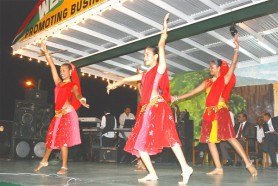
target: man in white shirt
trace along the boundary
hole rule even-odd
[[[118,161],[123,162],[129,157],[126,156],[128,156],[124,151],[123,149],[125,145],[126,141],[130,134],[130,132],[119,132],[119,140],[118,157]],[[135,120],[135,118],[134,114],[131,113],[131,110],[129,106],[126,106],[123,113],[120,115],[119,120],[119,128],[124,128],[125,120],[127,119],[131,120]]]
[[[253,125],[247,121],[247,117],[246,113],[242,112],[241,112],[237,114],[238,125],[237,123],[234,127],[237,140],[241,143],[241,144],[245,149],[245,143],[246,139],[251,138],[255,137],[253,136],[255,132],[253,132],[251,126]],[[227,150],[231,148],[230,144],[226,145],[220,143],[220,147],[221,153],[222,158],[227,160],[227,164],[224,164],[229,166],[233,165],[230,157]],[[239,161],[237,162],[236,166],[240,166],[242,165],[241,160],[242,159],[238,156]]]
[[[257,120],[257,125],[255,126],[256,128],[256,137],[258,144],[258,151],[256,157],[259,160],[259,164],[263,163],[262,162],[262,156],[263,152],[264,144],[262,143],[265,136],[264,133],[263,126],[264,122],[263,117],[258,117]]]
[[[102,116],[100,128],[103,129],[102,134],[102,146],[105,147],[115,147],[116,143],[116,135],[113,129],[117,127],[117,122],[115,116],[110,113],[110,109],[105,109],[104,114],[104,116]]]

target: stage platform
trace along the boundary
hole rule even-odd
[[[178,185],[178,183],[181,179],[179,166],[175,163],[155,163],[154,165],[159,177],[159,181],[153,182],[139,183],[137,179],[145,176],[148,173],[144,171],[138,172],[134,171],[135,167],[134,164],[100,163],[84,161],[80,162],[69,162],[69,168],[67,176],[60,176],[55,173],[60,169],[61,163],[57,161],[52,161],[48,167],[42,169],[38,172],[33,172],[33,170],[39,162],[38,160],[10,160],[2,159],[0,162],[0,185],[15,186],[15,185],[34,186],[62,186],[66,185],[79,186],[138,186],[142,185],[149,186],[171,186]],[[278,168],[258,168],[258,177],[251,177],[248,171],[243,167],[224,167],[225,174],[222,176],[207,176],[205,173],[213,169],[213,166],[193,166],[194,172],[189,181],[188,185],[193,186],[249,186],[253,185],[264,186],[273,186],[278,184]]]

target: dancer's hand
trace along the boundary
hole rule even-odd
[[[48,51],[45,43],[43,42],[45,41],[41,41],[40,48],[43,54],[49,53],[48,52]]]
[[[175,96],[171,96],[171,103],[173,103],[177,101],[178,101],[178,96],[176,94]]]
[[[164,18],[163,31],[163,35],[164,33],[167,34],[168,26],[168,22],[170,13],[167,13]]]
[[[111,92],[109,91],[117,88],[117,86],[115,86],[115,83],[111,84],[113,83],[108,82],[108,84],[106,88],[107,90],[107,94],[108,94]]]
[[[137,74],[141,73],[140,72],[141,65],[138,65],[136,71]]]

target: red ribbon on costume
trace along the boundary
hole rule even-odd
[[[72,84],[73,82],[76,86],[77,84],[79,94],[82,96],[81,88],[80,83],[80,82],[77,71],[76,72],[76,67],[71,63],[70,62],[72,69],[72,76],[71,74]],[[76,99],[76,98],[73,94],[71,103],[72,105],[75,109],[76,110],[78,110],[81,105],[80,101]]]

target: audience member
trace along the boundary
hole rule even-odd
[[[245,148],[246,140],[247,139],[254,136],[251,135],[255,133],[253,132],[252,131],[252,125],[251,123],[247,121],[247,116],[244,112],[240,112],[237,116],[238,123],[234,126],[235,131],[237,140],[239,141],[243,148]],[[220,146],[221,153],[222,159],[223,159],[227,160],[226,164],[223,164],[227,166],[232,166],[233,164],[233,163],[228,152],[228,151],[231,147],[232,146],[228,143],[222,143],[221,141]],[[237,162],[236,166],[241,166],[241,161],[240,157],[238,157],[239,161]]]
[[[256,128],[256,137],[258,144],[258,151],[256,157],[259,161],[259,164],[263,163],[262,162],[263,147],[264,145],[263,140],[265,136],[264,133],[263,126],[264,122],[263,117],[262,118],[261,116],[257,118],[257,125],[255,126]]]
[[[265,135],[264,146],[264,150],[269,153],[271,161],[271,167],[277,167],[276,153],[275,150],[277,148],[278,144],[278,117],[271,118],[271,116],[268,112],[264,112],[262,115],[263,119],[265,123],[263,126],[264,131]]]

